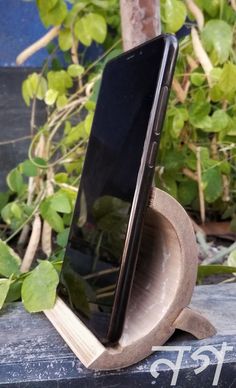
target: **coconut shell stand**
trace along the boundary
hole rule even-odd
[[[182,206],[172,197],[159,189],[153,188],[150,205],[146,215],[139,257],[124,327],[123,333],[117,346],[111,347],[104,347],[99,341],[59,297],[53,309],[45,311],[47,317],[57,330],[74,353],[87,368],[99,370],[110,370],[129,366],[138,362],[152,353],[152,346],[163,345],[177,328],[190,333],[198,339],[202,339],[214,335],[215,330],[208,320],[199,313],[188,308],[196,281],[197,269],[197,249],[191,221]]]

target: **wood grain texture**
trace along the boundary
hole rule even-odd
[[[137,362],[150,355],[153,342],[161,346],[174,332],[176,327],[183,327],[188,332],[188,323],[190,326],[189,331],[199,339],[213,334],[213,329],[210,324],[206,325],[208,321],[190,310],[183,315],[183,311],[190,302],[197,275],[197,251],[195,237],[192,226],[188,216],[180,204],[171,196],[157,188],[153,188],[149,206],[146,213],[139,256],[123,331],[118,345],[111,347],[103,347],[96,338],[59,298],[53,310],[47,310],[45,313],[66,342],[86,367],[98,370],[110,370],[128,366]],[[181,313],[182,317],[176,326],[176,320]],[[200,330],[200,325],[205,328]],[[191,312],[194,316],[191,320]]]
[[[161,33],[160,16],[160,9],[159,0],[120,0],[121,20],[122,31],[123,47],[125,51],[130,49],[146,41],[155,37]]]
[[[177,318],[173,325],[177,329],[179,329],[187,332],[190,333],[198,339],[203,339],[212,336],[216,334],[216,330],[209,320],[204,317],[203,315],[198,312],[187,307],[182,310],[182,311]]]
[[[48,320],[43,314],[27,314],[20,303],[16,303],[6,306],[0,313],[0,387],[9,388],[36,388],[99,387],[149,387],[153,385],[164,388],[169,387],[172,376],[172,371],[164,365],[160,366],[160,375],[156,381],[150,374],[150,366],[156,360],[166,356],[165,352],[156,352],[144,360],[128,368],[111,372],[94,372],[85,368],[69,348]],[[227,352],[218,387],[235,387],[236,345],[236,284],[224,285],[199,286],[195,288],[191,304],[192,308],[202,312],[212,323],[217,328],[217,335],[203,340],[196,340],[189,334],[178,332],[166,343],[170,345],[178,345],[191,346],[193,351],[204,345],[213,345],[219,349],[224,340],[235,349],[231,352]],[[212,387],[212,379],[215,372],[216,362],[214,356],[210,358],[211,363],[206,371],[196,376],[193,370],[198,364],[185,352],[178,380],[178,387],[201,387],[208,388]],[[176,352],[171,352],[167,357],[175,363]],[[154,341],[153,345],[158,345]]]

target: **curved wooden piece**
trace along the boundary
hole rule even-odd
[[[180,204],[168,194],[158,189],[154,188],[152,192],[150,204],[146,214],[139,256],[123,332],[118,345],[114,347],[106,348],[100,342],[59,298],[54,308],[44,312],[74,352],[87,368],[107,370],[125,367],[141,360],[151,354],[153,345],[162,345],[172,335],[176,328],[181,328],[201,338],[214,334],[212,327],[204,317],[200,319],[198,314],[185,309],[190,301],[196,280],[197,270],[197,249],[192,225],[188,216]],[[202,332],[193,328],[195,319],[198,324],[204,322],[205,328]]]
[[[203,339],[207,337],[212,336],[216,334],[216,331],[213,325],[202,315],[198,312],[187,307],[185,308],[184,308],[175,321],[173,325],[175,329],[179,329],[187,332],[191,334],[197,338],[198,339]]]

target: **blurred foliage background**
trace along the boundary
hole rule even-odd
[[[62,257],[67,240],[72,211],[74,206],[87,144],[92,122],[103,68],[107,60],[122,52],[119,0],[37,0],[38,11],[43,24],[48,30],[45,36],[18,56],[17,63],[21,64],[43,46],[48,48],[48,58],[42,65],[41,71],[30,74],[22,84],[22,93],[25,103],[31,110],[30,132],[32,137],[27,159],[10,171],[7,177],[8,191],[0,194],[1,227],[0,231],[1,243],[0,266],[0,291],[0,307],[6,301],[17,300],[21,295],[28,311],[38,311],[53,306]],[[155,173],[155,183],[180,201],[194,219],[203,223],[207,220],[230,220],[232,230],[236,230],[236,151],[235,147],[236,135],[236,5],[235,1],[214,0],[210,1],[196,0],[161,0],[161,20],[163,32],[174,33],[182,29],[184,35],[180,40],[180,50]],[[41,290],[32,303],[32,295],[46,270],[49,275],[50,290],[46,290],[48,299]],[[47,111],[47,119],[43,126],[38,126],[35,116],[38,101],[44,101]],[[93,62],[85,54],[91,45],[98,46],[103,55]],[[49,258],[47,264],[41,261],[35,269],[31,269],[36,252]],[[230,263],[235,267],[236,261],[234,256]],[[9,244],[14,246],[17,253],[13,252]]]

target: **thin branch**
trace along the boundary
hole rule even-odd
[[[33,261],[36,252],[39,244],[41,232],[41,221],[40,217],[37,213],[34,220],[34,221],[32,225],[32,231],[28,246],[27,247],[21,266],[21,272],[27,272],[29,271]]]
[[[195,181],[198,182],[198,178],[196,173],[195,173],[189,169],[187,168],[183,168],[182,173],[186,176]]]
[[[229,255],[232,251],[236,250],[236,242],[234,242],[230,247],[221,249],[220,252],[213,257],[207,258],[201,263],[203,264],[213,264],[222,263],[225,257]]]
[[[120,271],[119,270],[119,267],[115,268],[113,268],[105,270],[103,270],[96,272],[90,274],[83,277],[86,280],[93,279],[91,278],[98,277],[110,274],[116,272]]]
[[[231,5],[234,11],[236,12],[236,0],[231,0]]]
[[[197,231],[196,236],[197,241],[201,248],[203,252],[205,257],[207,257],[209,254],[209,246],[206,240],[206,237],[204,232],[202,233],[203,232],[198,232]]]
[[[37,212],[42,201],[45,195],[45,193],[43,192],[41,192],[38,198],[37,204],[32,212],[22,224],[4,241],[7,243],[19,233],[25,225],[29,223],[29,222]]]
[[[231,197],[230,196],[230,181],[228,176],[224,174],[222,174],[223,186],[223,192],[222,201],[225,202],[230,202]]]
[[[195,18],[197,22],[199,30],[201,31],[204,25],[204,16],[200,8],[197,6],[193,0],[185,0],[185,2],[189,10]]]
[[[47,59],[43,66],[39,75],[39,77],[35,93],[34,94],[32,102],[31,116],[30,121],[30,127],[31,135],[33,135],[34,131],[34,129],[36,129],[35,121],[36,113],[36,109],[37,101],[36,97],[38,92],[41,80],[45,71],[48,67],[49,61],[54,55],[58,47],[56,46],[50,55]]]
[[[200,155],[201,148],[199,147],[198,146],[196,151],[197,163],[197,168],[198,186],[199,193],[200,211],[201,219],[202,223],[205,223],[205,203],[203,187],[202,180],[201,161],[201,153]]]
[[[184,103],[185,102],[186,94],[180,83],[174,78],[172,84],[172,88],[175,92],[178,99],[181,103]]]
[[[0,146],[5,145],[12,144],[26,140],[30,139],[33,137],[30,135],[26,135],[28,136],[25,136],[18,138],[10,140],[5,141],[1,141],[0,144]]]
[[[47,46],[54,38],[58,36],[60,30],[60,26],[55,26],[57,27],[54,27],[49,31],[41,38],[27,48],[18,55],[16,59],[16,64],[19,65],[23,64],[26,60],[38,51],[43,48]]]
[[[51,255],[52,251],[52,229],[51,227],[45,219],[43,223],[41,242],[43,252],[47,255],[48,258]],[[49,168],[47,172],[46,192],[46,197],[51,196],[54,192],[53,186],[51,182],[54,176],[52,168]]]
[[[59,187],[67,189],[73,191],[77,193],[78,191],[79,190],[75,187],[71,185],[65,183],[61,183],[57,182],[54,180],[52,180],[52,183],[55,185],[59,186]]]
[[[211,82],[210,73],[213,68],[213,66],[203,46],[198,34],[197,30],[193,27],[192,26],[191,33],[193,46],[194,52],[202,67],[207,77],[209,85],[211,86]]]

